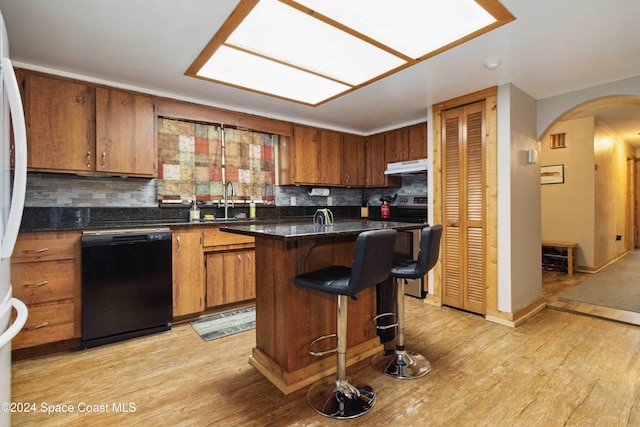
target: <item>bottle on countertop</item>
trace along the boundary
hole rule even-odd
[[[256,217],[256,205],[253,199],[250,200],[249,211],[249,215],[250,219],[255,219]]]
[[[195,197],[193,199],[193,205],[189,213],[189,218],[192,222],[201,220],[200,219],[200,211],[197,206],[197,203]]]

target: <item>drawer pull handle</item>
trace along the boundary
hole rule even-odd
[[[36,283],[28,283],[21,285],[24,287],[38,287],[43,286],[48,284],[50,282],[47,280]]]
[[[37,254],[45,252],[46,252],[50,249],[45,247],[45,248],[38,249],[34,250],[23,250],[23,253],[28,254]]]
[[[39,329],[48,326],[48,322],[46,321],[42,323],[41,324],[30,327],[25,327],[24,329],[25,331],[29,331]]]

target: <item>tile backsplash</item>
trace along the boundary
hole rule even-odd
[[[143,178],[97,177],[91,177],[61,174],[28,173],[25,206],[30,207],[157,207],[156,192],[156,180]]]
[[[97,177],[42,173],[28,173],[25,207],[157,207],[156,188],[156,180],[143,178]],[[403,176],[401,188],[369,188],[365,189],[331,188],[329,196],[332,200],[331,206],[359,206],[363,195],[371,206],[379,206],[379,197],[400,194],[426,193],[427,189],[426,175]],[[291,199],[295,197],[295,206],[328,206],[328,197],[308,196],[309,186],[276,186],[276,206],[292,206]]]

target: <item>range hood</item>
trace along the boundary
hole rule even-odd
[[[423,173],[427,171],[428,167],[428,159],[423,159],[390,163],[387,164],[387,168],[384,173],[386,175],[405,175],[410,174]]]

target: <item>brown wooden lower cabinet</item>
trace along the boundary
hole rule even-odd
[[[206,255],[207,277],[207,308],[249,300],[255,298],[255,272],[254,249],[237,250],[211,253]]]
[[[173,228],[172,233],[173,244],[172,248],[173,254],[172,258],[173,276],[173,317],[179,317],[202,312],[205,308],[205,294],[206,290],[204,266],[203,241],[203,230],[199,227]]]
[[[74,328],[74,316],[75,308],[73,302],[63,302],[29,307],[29,313],[27,321],[23,329],[12,341],[12,349],[17,349],[55,342],[73,338],[75,337]]]
[[[11,342],[14,350],[76,338],[81,336],[80,313],[80,284],[81,280],[80,259],[80,232],[39,232],[37,233],[21,233],[18,238],[11,261],[12,265],[11,275],[13,296],[21,300],[28,306],[29,314],[25,326]]]

